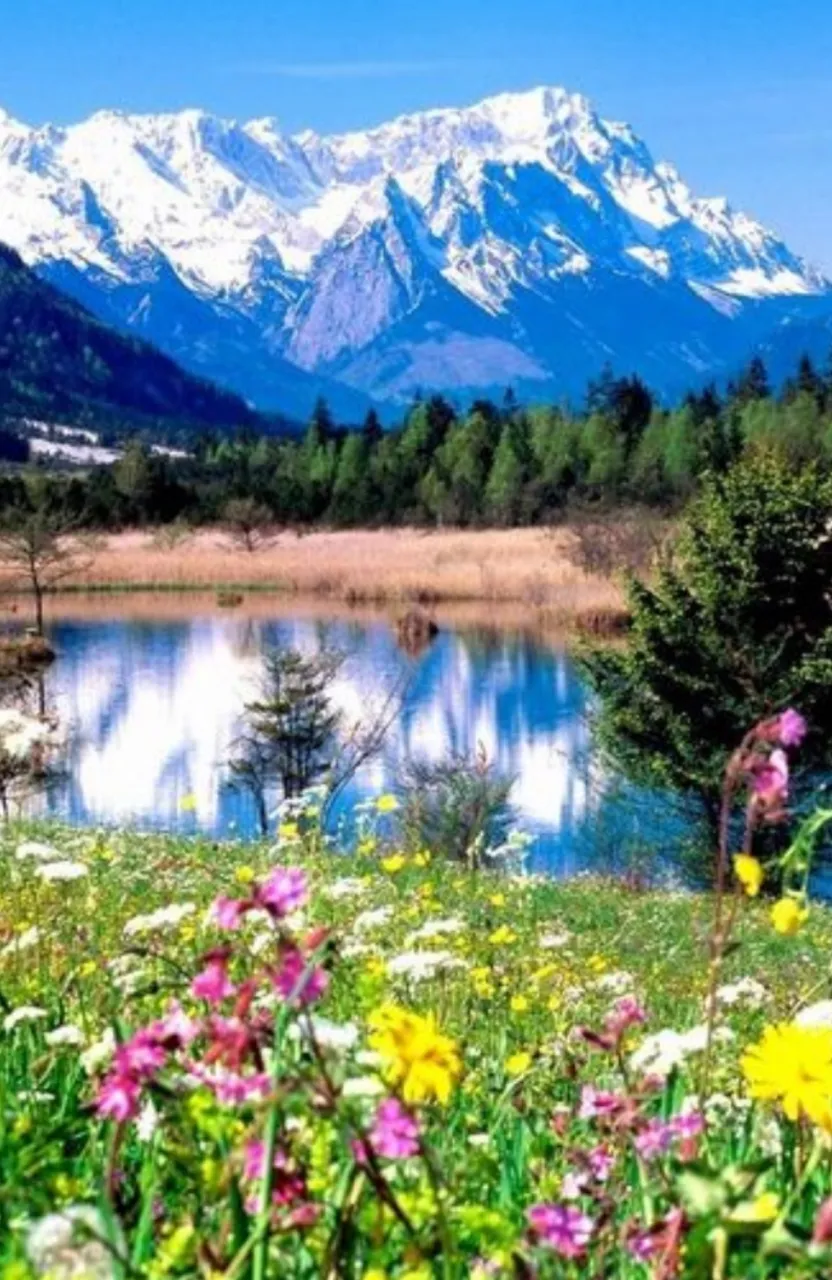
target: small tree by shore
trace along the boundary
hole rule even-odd
[[[230,499],[223,509],[222,521],[226,531],[236,547],[251,554],[263,548],[273,539],[270,530],[273,520],[270,510],[252,497]]]
[[[33,598],[35,613],[35,629],[38,635],[43,635],[44,627],[43,607],[44,595],[83,567],[83,559],[73,538],[74,524],[67,518],[50,513],[42,507],[31,510],[14,510],[6,515],[0,527],[0,561],[25,582]]]

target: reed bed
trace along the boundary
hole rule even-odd
[[[128,531],[99,538],[77,574],[62,581],[60,590],[179,590],[268,591],[345,601],[351,604],[416,603],[424,605],[472,601],[519,604],[563,617],[619,615],[624,602],[620,585],[608,576],[582,570],[571,556],[571,533],[566,527],[505,530],[428,531],[413,529],[366,531],[319,531],[301,535],[284,531],[256,552],[242,551],[222,530],[201,530],[167,549],[154,531]],[[0,569],[0,589],[12,590],[21,583]]]

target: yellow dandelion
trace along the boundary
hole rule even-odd
[[[755,1099],[779,1103],[788,1119],[795,1121],[804,1116],[828,1131],[832,1130],[832,1028],[817,1026],[802,1026],[795,1023],[782,1023],[765,1027],[761,1040],[748,1048],[742,1057],[740,1065],[749,1087],[749,1095]]]
[[[278,829],[278,835],[281,840],[290,841],[296,840],[299,836],[299,828],[297,822],[290,822],[281,823]]]
[[[402,870],[407,864],[407,860],[405,856],[401,854],[393,854],[381,860],[381,866],[384,871],[390,874],[395,874]]]
[[[532,1064],[532,1055],[526,1051],[519,1051],[509,1056],[505,1061],[504,1065],[506,1073],[514,1079],[528,1071]]]
[[[520,1014],[526,1012],[530,1006],[530,1001],[525,995],[518,994],[511,997],[510,1004],[510,1008],[513,1013]]]
[[[248,885],[255,879],[255,871],[250,865],[242,865],[235,868],[234,877],[237,882],[242,885]]]
[[[501,892],[498,892],[491,895],[489,899],[490,904],[495,907],[503,907],[506,901],[505,894]]]
[[[741,854],[734,857],[733,863],[735,875],[747,896],[754,897],[758,895],[764,879],[764,870],[762,864],[753,856],[746,854]]]
[[[446,1103],[462,1071],[462,1065],[457,1046],[453,1040],[439,1031],[432,1015],[422,1016],[395,1005],[386,1005],[371,1014],[369,1021],[371,1030],[369,1045],[382,1059],[384,1076],[388,1083],[400,1089],[403,1100],[411,1105],[434,1100]]]
[[[786,936],[792,936],[796,934],[808,916],[808,909],[797,899],[790,897],[784,897],[774,904],[771,910],[770,917],[774,929],[780,934]]]
[[[489,942],[493,945],[498,946],[510,944],[516,940],[517,935],[508,925],[503,924],[493,931],[489,937]]]
[[[180,801],[180,809],[184,812],[194,812],[197,808],[197,797],[192,793],[187,793]]]
[[[399,803],[396,797],[391,794],[384,794],[376,800],[376,808],[379,813],[385,814],[395,812],[399,807]]]

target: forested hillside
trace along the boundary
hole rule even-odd
[[[26,417],[97,428],[170,426],[233,427],[254,423],[256,416],[240,398],[182,370],[174,361],[144,342],[114,333],[78,304],[42,280],[10,249],[0,244],[0,421]]]

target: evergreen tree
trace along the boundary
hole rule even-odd
[[[725,753],[757,720],[794,704],[815,728],[801,757],[822,766],[832,757],[832,608],[829,587],[832,564],[832,482],[812,467],[798,471],[768,455],[744,460],[726,476],[711,477],[688,513],[673,563],[664,563],[654,583],[630,582],[631,634],[627,648],[591,650],[582,660],[591,686],[599,700],[598,735],[608,759],[628,776],[647,786],[671,787],[698,800],[706,816],[715,823]]]

